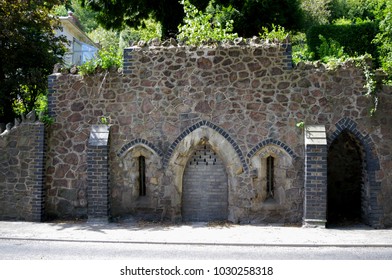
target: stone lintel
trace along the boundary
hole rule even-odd
[[[92,125],[89,140],[89,145],[92,146],[106,146],[108,145],[109,133],[109,126],[107,125]]]
[[[327,143],[326,130],[324,125],[308,125],[306,126],[305,127],[305,145],[327,145]]]

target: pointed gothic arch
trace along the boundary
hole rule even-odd
[[[142,146],[149,150],[153,153],[157,154],[158,156],[162,158],[164,153],[153,144],[145,139],[137,138],[124,145],[117,153],[117,156],[121,158],[122,157],[127,154],[130,150],[138,146]]]
[[[227,175],[228,202],[227,219],[236,222],[237,218],[235,212],[230,202],[230,194],[241,187],[236,177],[248,170],[246,163],[238,146],[228,134],[218,127],[207,121],[202,121],[184,131],[173,143],[170,147],[169,151],[165,158],[165,162],[167,175],[174,177],[174,190],[171,197],[172,211],[173,219],[178,220],[182,220],[182,204],[183,182],[183,178],[186,166],[195,150],[198,146],[206,144],[212,149],[223,162],[223,167]]]
[[[230,145],[237,155],[241,162],[242,167],[245,172],[249,170],[242,152],[240,148],[234,139],[223,129],[209,121],[203,120],[184,130],[176,139],[170,146],[167,153],[164,158],[164,165],[166,166],[172,157],[175,150],[179,143],[189,135],[200,128],[204,127],[208,128],[212,130],[216,133],[222,136]]]
[[[253,201],[256,209],[260,210],[265,209],[276,209],[276,211],[283,213],[287,208],[291,208],[293,203],[297,203],[302,200],[302,196],[295,183],[295,181],[298,176],[295,166],[300,162],[295,161],[298,158],[291,148],[281,141],[272,139],[266,139],[255,146],[248,154],[250,162],[253,189],[255,194]]]
[[[335,124],[336,128],[328,139],[328,151],[330,151],[332,145],[342,137],[346,135],[351,136],[351,141],[358,151],[360,153],[362,174],[361,183],[361,221],[374,227],[379,227],[381,224],[381,216],[382,210],[377,198],[381,190],[381,183],[376,180],[376,173],[380,168],[379,161],[373,141],[369,135],[361,132],[358,128],[357,123],[349,118],[344,118]]]
[[[270,138],[264,140],[259,143],[254,147],[252,149],[247,155],[248,158],[251,158],[262,149],[266,146],[269,145],[275,145],[281,148],[289,155],[294,159],[295,159],[298,157],[292,149],[282,141]]]
[[[144,139],[139,138],[131,141],[123,146],[117,153],[119,163],[117,172],[121,172],[123,178],[122,182],[123,186],[122,193],[122,198],[115,203],[112,208],[114,212],[119,208],[124,209],[129,213],[144,215],[158,219],[161,214],[156,208],[158,197],[157,193],[161,192],[163,188],[161,185],[162,165],[162,161],[163,153],[151,143]]]

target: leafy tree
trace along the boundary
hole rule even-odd
[[[303,24],[303,14],[300,5],[300,0],[221,0],[215,2],[226,6],[231,5],[237,12],[232,19],[234,20],[234,31],[243,37],[251,37],[262,32],[262,27],[272,28],[272,23],[276,26],[282,26],[289,30],[298,30],[302,28]]]
[[[68,11],[72,11],[81,23],[83,31],[88,32],[90,32],[97,28],[98,28],[99,24],[97,23],[95,19],[96,13],[88,9],[83,8],[80,3],[79,0],[67,0],[61,5],[55,6],[53,10],[54,14],[58,16],[66,16],[68,15]]]
[[[109,29],[122,30],[127,26],[136,28],[142,24],[144,19],[147,19],[151,16],[162,24],[162,32],[164,37],[173,36],[177,31],[177,27],[181,22],[184,15],[182,7],[178,0],[161,0],[157,1],[139,0],[97,0],[93,1],[87,0],[79,0],[82,6],[96,12],[96,19],[104,28]]]
[[[46,93],[47,85],[47,76],[52,72],[54,64],[61,61],[62,56],[65,51],[63,38],[56,37],[53,28],[58,27],[55,18],[50,16],[49,12],[55,4],[59,4],[58,0],[37,0],[33,1],[13,0],[0,0],[0,58],[0,122],[5,123],[13,120],[17,113],[13,109],[13,104],[18,103],[23,111],[30,111],[35,107],[38,97]]]
[[[329,11],[329,6],[332,0],[301,0],[301,7],[305,13],[304,18],[307,27],[314,25],[322,24],[326,24],[329,23],[329,20],[331,13],[330,9]]]
[[[139,0],[79,0],[82,6],[97,12],[96,20],[107,29],[113,29],[120,30],[127,26],[136,27],[141,24],[143,19],[147,19],[151,16],[156,20],[162,24],[162,31],[163,37],[174,37],[178,31],[178,27],[185,15],[182,6],[178,0],[161,0],[157,1]],[[215,3],[226,7],[230,6],[237,12],[232,14],[228,20],[234,20],[234,29],[233,31],[244,37],[250,37],[258,34],[263,26],[271,27],[273,22],[273,24],[283,26],[288,29],[299,29],[302,25],[302,14],[300,6],[300,0],[216,0]],[[198,10],[204,10],[209,4],[211,0],[190,0],[190,3],[194,5]]]
[[[332,0],[329,6],[331,13],[331,21],[341,18],[345,18],[350,20],[354,23],[357,19],[368,20],[377,20],[380,16],[380,12],[385,8],[386,4],[389,0]]]
[[[84,32],[90,32],[95,29],[99,26],[95,19],[95,14],[93,11],[86,9],[82,7],[78,0],[71,0],[71,6],[70,11],[71,9],[82,24]]]

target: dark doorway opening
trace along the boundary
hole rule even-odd
[[[361,150],[358,142],[352,134],[347,131],[343,131],[333,142],[330,147],[328,153],[328,192],[327,215],[327,226],[338,226],[355,224],[361,222],[361,215],[363,176],[363,163]]]

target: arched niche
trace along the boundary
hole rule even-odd
[[[113,192],[112,196],[116,199],[117,207],[130,214],[139,214],[146,218],[157,216],[153,219],[161,219],[162,206],[160,202],[161,198],[162,188],[160,183],[162,180],[162,160],[160,155],[150,145],[140,142],[127,146],[127,149],[118,154],[120,162],[119,166],[122,170],[122,186],[117,186]]]
[[[382,216],[382,208],[379,202],[379,196],[381,189],[381,184],[377,179],[376,172],[380,170],[380,164],[376,148],[370,135],[359,130],[356,122],[349,118],[343,118],[335,124],[335,128],[331,132],[328,139],[328,149],[330,149],[333,144],[340,136],[346,134],[352,139],[353,144],[359,151],[362,162],[361,170],[362,174],[361,183],[361,216],[360,221],[373,227],[378,228],[383,226],[381,222]]]
[[[183,137],[176,145],[171,154],[171,156],[168,160],[166,172],[167,177],[173,178],[173,190],[171,193],[172,215],[172,219],[177,220],[181,220],[183,181],[183,177],[185,168],[195,149],[201,145],[209,145],[212,149],[222,161],[224,165],[228,180],[227,184],[228,188],[228,215],[227,219],[236,223],[238,218],[236,214],[235,206],[232,200],[232,195],[240,186],[237,177],[244,172],[243,164],[232,144],[220,133],[216,130],[208,126],[200,126]]]
[[[194,148],[185,168],[183,178],[182,201],[182,220],[187,222],[190,221],[195,222],[224,221],[228,219],[228,179],[225,166],[223,162],[218,155],[206,141]]]
[[[292,189],[295,188],[294,181],[296,178],[296,173],[292,156],[282,147],[274,144],[267,144],[261,148],[250,157],[250,164],[252,180],[252,184],[254,192],[254,197],[252,200],[252,207],[254,210],[267,209],[283,209],[290,208],[290,203],[294,200],[298,200],[298,198],[294,199],[292,197],[293,193],[296,193],[298,197],[301,192],[293,192]]]
[[[333,225],[359,223],[366,220],[366,211],[361,210],[369,203],[365,185],[366,179],[366,171],[364,159],[365,154],[358,140],[354,135],[347,130],[345,130],[329,145],[327,161],[328,162],[327,183],[327,226]]]

